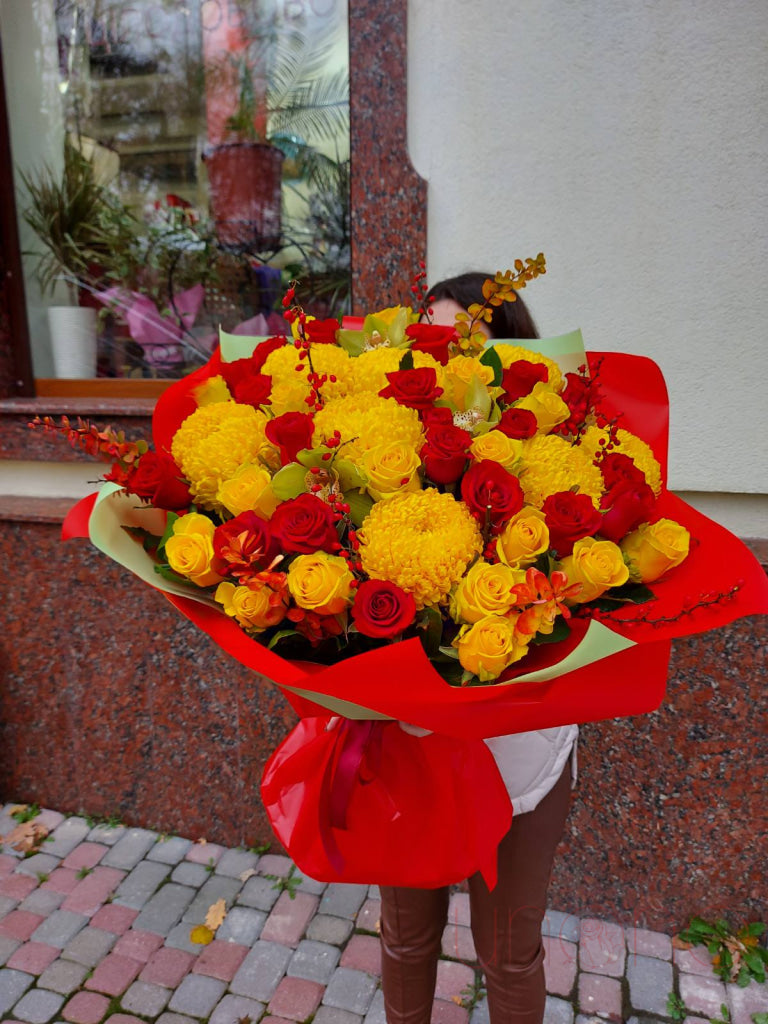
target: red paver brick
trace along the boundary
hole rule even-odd
[[[30,974],[39,975],[60,955],[60,949],[38,942],[27,942],[13,953],[6,963],[6,967],[16,969]]]
[[[297,946],[318,906],[318,898],[298,891],[292,901],[288,892],[284,891],[280,895],[264,925],[260,936],[261,940],[272,941],[291,947]]]
[[[97,965],[93,974],[85,983],[85,987],[112,996],[116,996],[124,992],[135,979],[142,968],[141,962],[115,953],[110,953]]]
[[[579,1008],[584,1014],[606,1016],[616,1020],[622,1020],[622,994],[620,980],[605,976],[583,973],[579,977]]]
[[[545,957],[544,966],[547,992],[554,995],[568,996],[573,988],[577,967],[577,949],[576,945],[560,937],[543,936],[543,943],[545,951]]]
[[[13,899],[22,900],[32,892],[37,887],[38,883],[37,879],[25,874],[17,873],[13,873],[0,878],[0,895],[8,896]]]
[[[49,877],[41,886],[42,889],[50,890],[67,895],[69,895],[79,883],[76,871],[67,868],[59,867],[52,872]]]
[[[470,925],[470,906],[468,893],[463,893],[460,892],[451,894],[449,903],[448,920],[448,924],[456,924],[467,927]]]
[[[474,984],[475,980],[475,973],[469,966],[459,963],[439,960],[437,970],[437,978],[435,990],[435,998],[451,1002],[455,996],[460,997],[465,988]]]
[[[381,944],[378,938],[371,936],[357,934],[352,937],[344,950],[340,962],[340,966],[363,971],[377,977],[381,976]]]
[[[104,1016],[109,1006],[109,999],[105,996],[92,992],[79,991],[67,1004],[62,1012],[64,1019],[75,1024],[97,1024]]]
[[[442,951],[443,955],[456,959],[468,961],[476,961],[477,957],[471,928],[449,923],[444,930],[442,940]]]
[[[76,870],[95,867],[106,853],[110,847],[91,842],[82,842],[61,862],[63,867]]]
[[[672,955],[671,941],[669,935],[640,928],[630,928],[626,929],[628,951],[633,954],[669,960]]]
[[[618,977],[623,976],[625,964],[625,936],[624,929],[617,925],[597,919],[583,919],[581,922],[579,948],[579,961],[581,969],[589,972]]]
[[[18,862],[16,858],[6,854],[0,854],[0,876],[7,875],[13,871]]]
[[[316,1011],[324,994],[325,987],[319,983],[303,979],[291,977],[285,977],[280,982],[268,1006],[268,1011],[293,1021],[304,1021]]]
[[[125,872],[113,868],[96,866],[93,872],[80,881],[64,902],[61,909],[67,910],[86,915],[93,915],[105,902],[107,898],[117,887],[125,876]]]
[[[160,985],[169,988],[176,988],[189,971],[196,958],[192,953],[170,947],[163,947],[156,952],[141,972],[140,980]]]
[[[7,914],[0,922],[0,935],[5,935],[26,942],[38,926],[46,919],[41,915],[34,914],[28,911],[16,909]]]
[[[216,844],[206,843],[195,843],[189,850],[185,856],[185,860],[195,863],[206,865],[212,860],[216,864],[225,851],[224,847]]]
[[[113,1024],[146,1024],[141,1019],[127,1014],[117,1013],[110,1016],[109,1021]]]
[[[215,940],[206,946],[194,965],[193,972],[210,976],[227,982],[231,981],[249,951],[250,947],[243,945],[220,940]]]
[[[139,911],[117,904],[106,904],[97,911],[91,919],[91,926],[105,930],[117,935],[121,935],[128,931],[138,915]]]
[[[111,952],[129,957],[138,961],[142,964],[146,964],[163,943],[164,940],[162,936],[149,932],[131,929],[127,931],[119,938]]]
[[[260,1019],[259,1024],[293,1024],[295,1022],[289,1021],[285,1018],[269,1015]],[[11,1024],[15,1024],[12,1021]]]
[[[380,930],[381,900],[367,899],[358,913],[356,920],[356,927],[364,930],[378,933]]]
[[[435,1000],[433,1004],[431,1016],[431,1024],[467,1024],[469,1017],[467,1009],[455,1003],[442,1000]]]
[[[713,972],[712,965],[712,957],[705,946],[695,946],[690,949],[684,950],[673,948],[673,961],[682,972],[695,974],[711,978]]]

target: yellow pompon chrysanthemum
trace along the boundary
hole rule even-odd
[[[483,544],[480,529],[466,507],[450,494],[428,489],[395,497],[388,501],[376,503],[367,517],[358,536],[361,542],[360,555],[364,571],[372,578],[390,581],[414,597],[418,608],[445,602],[451,589],[462,577],[470,561],[481,552]]]
[[[423,431],[417,411],[401,405],[391,398],[384,398],[373,392],[361,392],[355,395],[328,401],[315,416],[313,444],[320,445],[338,429],[342,442],[347,442],[340,451],[340,456],[358,464],[364,452],[383,442],[402,442],[411,446],[418,454],[424,442]]]
[[[520,472],[519,480],[524,492],[526,504],[541,508],[546,497],[554,493],[566,491],[578,486],[579,493],[588,494],[597,509],[600,505],[600,499],[604,491],[603,477],[599,469],[593,462],[593,457],[584,445],[574,446],[559,436],[550,434],[537,436],[523,442],[522,458],[524,469]]]
[[[216,375],[209,378],[200,385],[193,389],[193,394],[198,407],[231,400],[232,396],[224,378],[220,375]]]
[[[241,465],[250,462],[257,463],[262,452],[268,455],[272,450],[266,439],[264,430],[267,419],[264,413],[249,406],[229,401],[202,406],[184,420],[174,437],[172,444],[172,455],[184,476],[188,479],[195,503],[209,510],[220,511],[221,507],[216,498],[221,483],[232,477]]]
[[[351,361],[352,381],[351,394],[366,391],[377,393],[389,384],[385,374],[397,371],[406,350],[387,346],[380,346],[365,351]],[[413,351],[414,368],[433,368],[436,372],[437,386],[444,388],[444,367],[428,353]]]
[[[642,440],[627,430],[619,429],[617,433],[617,445],[612,449],[614,453],[627,455],[645,475],[646,481],[658,498],[662,488],[661,468],[653,453],[652,449]],[[582,445],[593,459],[601,449],[600,440],[608,441],[609,437],[608,431],[595,426],[590,426],[582,436]]]
[[[514,361],[525,360],[532,363],[543,364],[548,368],[548,384],[558,393],[563,389],[563,381],[560,369],[556,362],[541,354],[530,350],[522,346],[503,343],[499,343],[494,346],[496,352],[499,356],[503,368],[508,368]]]
[[[321,374],[327,374],[329,379],[322,385],[322,395],[327,399],[342,397],[350,392],[352,379],[352,361],[345,350],[333,344],[313,344],[311,348],[311,360],[315,371]],[[308,367],[300,372],[296,370],[299,361],[299,350],[289,344],[269,354],[261,372],[272,377],[273,390],[284,387],[292,391],[297,389],[297,385],[303,385],[305,389],[305,397],[310,393],[306,375]],[[330,380],[331,375],[335,377],[335,381]]]

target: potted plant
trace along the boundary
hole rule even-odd
[[[43,293],[52,292],[57,281],[63,278],[69,291],[70,305],[48,307],[48,315],[55,371],[58,377],[77,378],[94,377],[96,370],[96,308],[80,301],[82,293],[91,289],[94,279],[98,278],[103,261],[113,249],[119,249],[130,228],[131,215],[107,187],[97,181],[91,164],[68,138],[64,147],[63,166],[60,175],[45,164],[38,173],[20,175],[31,201],[23,212],[24,218],[44,245],[44,251],[38,254],[36,275]]]

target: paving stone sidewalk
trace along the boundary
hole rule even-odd
[[[301,876],[288,858],[160,835],[145,829],[92,824],[45,809],[35,819],[51,831],[40,852],[25,857],[6,846],[0,854],[0,1022],[98,1024],[109,1019],[111,1024],[238,1024],[246,1019],[255,1024],[385,1024],[380,978],[379,895],[376,886],[323,884]],[[667,999],[672,991],[686,1008],[685,1024],[705,1024],[727,1006],[731,1024],[752,1024],[752,1013],[768,1011],[768,984],[739,989],[714,977],[706,950],[673,951],[668,935],[565,915],[553,909],[547,912],[542,935],[546,950],[547,1024],[587,1024],[594,1019],[641,1024],[670,1019]],[[489,1018],[486,1000],[472,996],[481,986],[469,925],[468,895],[453,892],[438,973],[432,1024],[486,1024]],[[191,943],[190,934],[215,902],[224,899],[228,914],[208,946]],[[0,836],[8,834],[15,825],[8,803],[0,812]]]

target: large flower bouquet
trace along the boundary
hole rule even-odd
[[[262,792],[276,830],[302,868],[317,877],[429,885],[457,879],[480,867],[493,878],[495,845],[510,823],[509,800],[482,737],[652,710],[663,697],[669,640],[768,607],[768,588],[755,560],[737,540],[664,491],[668,404],[661,374],[648,359],[612,354],[586,356],[578,333],[546,341],[488,341],[483,324],[546,266],[541,255],[485,282],[484,299],[446,328],[432,323],[422,271],[413,284],[416,308],[397,307],[341,323],[307,317],[290,289],[284,300],[288,336],[258,339],[228,336],[206,366],[170,388],[157,404],[153,452],[90,428],[65,426],[73,440],[117,458],[99,497],[80,503],[64,526],[67,535],[83,535],[156,587],[238,659],[277,681],[305,718],[267,766]],[[426,835],[434,840],[406,866],[389,860],[392,842],[422,847]],[[419,740],[393,725],[396,719],[434,732]],[[343,717],[342,725],[329,729],[329,711]]]

